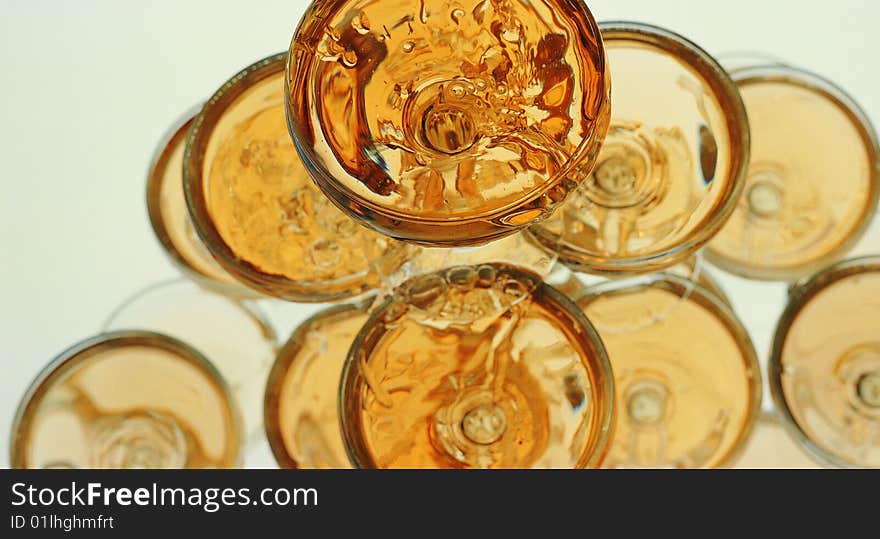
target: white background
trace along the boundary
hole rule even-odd
[[[285,49],[306,4],[303,0],[265,1],[93,1],[0,0],[0,277],[0,439],[6,439],[17,402],[37,371],[63,348],[97,332],[110,311],[132,293],[152,283],[177,275],[152,236],[144,204],[145,172],[159,137],[182,112],[209,95],[235,71],[260,58]],[[880,3],[868,0],[762,0],[712,1],[674,0],[594,0],[587,2],[597,20],[630,19],[664,26],[690,37],[712,53],[743,50],[764,52],[827,76],[846,89],[861,103],[875,123],[880,125],[880,42],[877,37]],[[721,280],[751,332],[763,361],[775,323],[784,303],[784,284],[756,284],[725,276]],[[275,465],[263,447],[247,459],[251,465]],[[859,250],[880,252],[880,236],[876,222],[870,245],[865,242]],[[0,465],[8,466],[8,444],[1,443]]]

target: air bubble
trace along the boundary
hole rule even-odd
[[[447,281],[452,285],[463,288],[471,288],[477,279],[477,274],[472,267],[466,266],[451,268],[447,273]]]
[[[341,34],[338,30],[328,25],[325,29],[325,33],[332,41],[338,42],[341,38]]]
[[[370,32],[370,26],[368,18],[364,12],[360,12],[358,16],[352,19],[351,25],[359,34],[364,35]]]
[[[486,265],[478,267],[477,272],[477,276],[476,285],[482,288],[487,288],[492,286],[496,279],[496,271],[494,267]]]
[[[857,383],[857,393],[861,401],[865,404],[871,407],[876,408],[880,407],[880,370],[863,375]]]
[[[407,295],[411,304],[418,308],[425,308],[434,300],[444,293],[446,289],[446,282],[440,275],[431,275],[418,279],[410,284],[407,290]]]
[[[312,261],[315,265],[321,268],[326,268],[334,265],[341,259],[341,247],[335,241],[327,239],[321,239],[311,245],[309,249],[309,254]]]
[[[405,302],[405,298],[397,298],[387,305],[387,307],[382,311],[381,320],[384,324],[389,324],[401,318],[407,311],[407,306]]]
[[[519,281],[515,280],[509,280],[504,284],[503,289],[503,293],[515,299],[521,298],[527,295],[527,291],[523,284]]]
[[[354,51],[350,50],[346,50],[341,57],[343,65],[350,68],[357,66],[358,59],[357,55]]]
[[[342,219],[336,223],[335,230],[336,234],[343,237],[347,237],[353,235],[358,231],[357,228],[358,225],[351,219]]]
[[[449,91],[454,97],[461,98],[465,97],[468,93],[466,89],[463,84],[459,83],[454,83],[449,86]]]

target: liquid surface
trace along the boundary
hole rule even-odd
[[[318,171],[316,179],[328,195],[348,205],[371,209],[370,215],[357,212],[368,224],[388,234],[427,244],[478,243],[514,231],[547,213],[591,166],[608,121],[607,81],[601,44],[595,23],[583,3],[564,0],[525,2],[518,0],[391,0],[382,2],[330,0],[314,4],[291,42],[289,107],[293,132]]]
[[[559,253],[561,262],[581,271],[593,272],[657,270],[680,261],[702,244],[731,211],[732,199],[741,170],[742,140],[731,135],[744,129],[745,119],[728,97],[717,90],[726,83],[722,76],[657,45],[643,42],[644,37],[627,31],[607,30],[603,24],[603,35],[613,80],[611,125],[592,174],[579,186],[553,218],[530,228],[546,247]],[[686,243],[693,246],[681,250]]]
[[[276,349],[274,333],[256,312],[230,299],[204,290],[187,281],[174,281],[148,288],[128,300],[115,311],[105,326],[104,331],[139,329],[153,331],[176,338],[190,345],[207,357],[221,373],[233,392],[244,423],[244,433],[249,441],[255,442],[262,432],[263,392],[268,371],[275,357]]]
[[[343,380],[345,407],[343,426],[351,452],[362,464],[383,468],[565,468],[595,466],[601,460],[611,418],[610,376],[601,343],[560,298],[533,278],[500,266],[485,265],[456,268],[410,281],[368,323],[352,350],[349,369]]]
[[[191,359],[162,348],[144,344],[126,344],[89,354],[66,364],[38,389],[17,429],[13,451],[13,466],[25,468],[223,468],[238,464],[238,442],[234,412],[223,388],[210,371]]]
[[[831,96],[811,75],[788,71],[780,72],[743,70],[736,78],[749,116],[751,128],[751,157],[744,194],[730,220],[710,245],[711,258],[727,269],[749,277],[776,279],[793,279],[808,274],[843,254],[856,234],[875,209],[878,186],[877,152],[858,116],[843,102]]]
[[[581,299],[578,303],[596,326],[607,349],[614,373],[617,398],[617,422],[611,449],[604,465],[613,468],[709,468],[723,466],[742,442],[751,426],[760,399],[760,376],[752,347],[739,323],[721,310],[719,300],[710,298],[700,289],[688,291],[677,280],[627,288]]]
[[[340,433],[338,399],[340,378],[345,360],[353,340],[367,319],[367,313],[362,308],[347,306],[322,311],[300,326],[280,353],[272,371],[266,391],[266,429],[273,451],[280,466],[286,468],[351,468]]]
[[[755,424],[745,444],[741,453],[736,459],[735,468],[742,469],[817,469],[822,468],[809,457],[803,448],[796,443],[778,420],[771,417],[761,417]]]
[[[263,284],[268,276],[275,277],[273,286],[268,287],[268,292],[296,301],[319,301],[357,295],[375,286],[374,265],[402,256],[403,246],[392,240],[358,225],[339,210],[316,188],[296,152],[286,127],[283,94],[283,57],[273,64],[275,72],[248,87],[225,110],[211,129],[202,167],[205,197],[208,213],[222,240],[238,260],[232,261],[232,268],[247,281]]]
[[[823,287],[795,312],[790,324],[781,337],[781,353],[776,362],[784,404],[803,434],[823,452],[837,460],[854,466],[880,467],[880,268],[875,261],[873,268],[835,280]]]
[[[202,243],[195,231],[186,204],[183,188],[183,159],[187,132],[192,123],[190,118],[173,134],[162,151],[151,172],[148,182],[147,201],[152,225],[160,242],[171,257],[187,273],[196,277],[200,283],[206,284],[209,288],[228,293],[249,295],[246,288],[221,267],[217,263]]]

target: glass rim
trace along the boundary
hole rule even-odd
[[[369,299],[361,302],[336,304],[313,314],[300,323],[277,353],[268,375],[265,387],[263,402],[264,406],[263,421],[266,437],[273,455],[280,468],[287,469],[301,469],[301,465],[290,453],[284,440],[280,423],[281,385],[285,382],[297,356],[303,348],[303,340],[314,324],[318,322],[348,317],[357,313],[369,314]]]
[[[208,278],[202,272],[192,266],[177,248],[171,239],[162,214],[160,200],[161,187],[164,183],[164,174],[173,151],[180,143],[184,142],[194,118],[201,106],[197,105],[193,107],[176,120],[166,131],[163,135],[151,158],[147,176],[146,189],[146,202],[149,220],[155,236],[166,253],[178,268],[188,273],[195,273],[200,278]]]
[[[598,332],[580,308],[566,296],[533,274],[511,265],[496,263],[467,266],[476,268],[490,266],[500,274],[505,274],[530,283],[530,295],[540,294],[565,313],[579,332],[577,336],[589,362],[591,393],[595,395],[606,395],[606,399],[593,399],[595,410],[593,414],[593,447],[585,445],[574,468],[598,468],[610,448],[616,418],[614,377],[610,360],[603,342]],[[353,408],[346,404],[351,400],[347,396],[353,393],[359,381],[366,384],[358,366],[365,360],[364,353],[366,341],[377,338],[373,336],[379,320],[396,299],[391,295],[371,310],[369,317],[353,341],[346,358],[339,384],[338,405],[341,432],[344,446],[352,467],[360,469],[374,469],[378,467],[362,439],[354,434],[355,427],[360,421],[347,412]],[[445,268],[439,271],[414,276],[415,279],[444,274],[455,268]],[[378,337],[386,332],[378,331]]]
[[[220,395],[227,408],[230,431],[225,434],[231,450],[229,467],[239,467],[243,460],[243,428],[239,410],[230,388],[215,366],[200,352],[183,341],[157,332],[137,330],[125,330],[100,333],[73,344],[58,354],[43,367],[29,385],[17,406],[10,433],[10,467],[23,468],[27,460],[18,443],[22,438],[22,427],[30,425],[37,411],[37,406],[55,383],[72,369],[106,351],[131,346],[152,348],[171,354],[196,368],[219,389]]]
[[[718,62],[729,74],[737,70],[758,65],[788,65],[787,61],[768,52],[753,49],[741,48],[729,49],[713,55]]]
[[[188,133],[184,157],[184,194],[195,231],[219,265],[239,281],[265,295],[301,303],[319,303],[358,298],[370,292],[366,277],[370,272],[369,268],[361,273],[323,282],[295,280],[279,275],[261,271],[237,255],[221,236],[209,212],[204,188],[205,180],[203,169],[205,152],[218,122],[229,108],[235,105],[240,97],[257,84],[274,77],[283,78],[288,52],[280,52],[264,58],[244,68],[227,81],[208,99],[195,119]],[[345,287],[347,282],[359,282],[357,287]],[[295,150],[292,142],[291,151]]]
[[[862,467],[836,455],[811,438],[794,416],[782,385],[782,352],[789,332],[802,309],[819,293],[828,287],[849,277],[865,273],[880,272],[880,255],[870,255],[841,261],[794,285],[789,291],[789,301],[776,327],[767,366],[768,383],[777,414],[790,437],[818,463],[838,468],[857,469]]]
[[[617,259],[563,246],[564,233],[560,236],[542,231],[543,223],[537,223],[527,229],[546,249],[555,251],[563,262],[574,270],[601,275],[616,275],[621,273],[642,274],[656,272],[680,262],[707,244],[723,226],[732,214],[743,191],[749,161],[750,141],[749,122],[739,91],[727,72],[715,58],[694,42],[675,32],[659,26],[639,22],[614,20],[600,22],[599,26],[606,51],[610,51],[609,42],[620,41],[645,45],[670,54],[698,75],[710,88],[724,115],[729,144],[730,161],[726,190],[715,202],[715,211],[708,212],[686,239],[662,250]],[[615,75],[611,66],[611,79]]]
[[[779,429],[784,437],[788,438],[798,455],[802,457],[806,462],[810,463],[816,468],[823,469],[827,468],[827,463],[818,460],[815,456],[800,445],[792,438],[784,424],[785,422],[779,413],[774,409],[761,409],[758,414],[754,422],[755,429],[761,427],[775,429]],[[726,468],[744,469],[740,467],[744,453],[749,447],[749,442],[753,438],[751,433],[734,459],[728,462]]]
[[[202,107],[202,102],[190,107],[169,126],[160,138],[151,158],[147,174],[145,196],[148,218],[155,237],[163,250],[175,267],[188,277],[202,285],[223,294],[252,298],[262,297],[258,292],[244,285],[218,265],[220,270],[229,275],[230,281],[221,281],[197,267],[184,255],[172,239],[170,231],[166,224],[162,209],[161,196],[166,174],[171,156],[178,147],[182,146],[185,153],[185,145],[189,130]],[[183,193],[183,171],[181,166],[181,196],[186,197]],[[213,255],[208,255],[214,262]],[[190,212],[186,207],[183,211]]]
[[[578,166],[590,160],[591,151],[598,149],[605,137],[604,129],[600,128],[598,119],[592,123],[589,134],[585,136],[558,171],[518,200],[478,215],[467,217],[425,217],[381,206],[353,192],[347,188],[339,186],[332,174],[315,165],[315,152],[301,141],[308,140],[300,126],[290,98],[293,90],[290,86],[290,81],[295,80],[294,49],[300,45],[297,38],[316,8],[314,2],[307,10],[294,33],[289,49],[290,54],[285,69],[285,104],[288,127],[296,148],[313,177],[320,177],[320,186],[331,189],[340,196],[354,200],[368,211],[394,219],[425,225],[451,226],[499,220],[515,208],[535,201],[566,182],[566,178],[575,174]],[[605,81],[605,91],[599,101],[598,110],[605,108],[610,100],[610,89],[607,60],[598,23],[584,0],[562,0],[567,3],[579,5],[590,16],[585,20],[596,34],[599,57],[596,66],[596,75]],[[493,235],[479,238],[478,242],[487,242],[499,239],[506,235],[528,228],[528,223],[508,229]],[[406,242],[421,243],[417,240],[407,238]],[[335,197],[328,197],[335,202]]]
[[[157,291],[176,286],[191,286],[193,291],[211,297],[218,298],[227,302],[244,316],[252,320],[269,341],[277,348],[278,337],[275,329],[258,303],[251,301],[244,301],[203,287],[198,283],[182,277],[176,277],[155,282],[144,287],[124,298],[110,313],[103,322],[101,329],[102,333],[110,333],[114,331],[109,329],[120,315],[143,298]]]
[[[779,62],[744,66],[730,70],[731,78],[738,87],[766,83],[783,83],[803,89],[822,97],[842,112],[856,130],[864,145],[868,166],[868,192],[861,216],[849,235],[831,250],[819,257],[798,265],[775,268],[749,266],[719,253],[709,244],[705,250],[707,260],[723,270],[745,278],[771,281],[796,279],[823,269],[837,261],[854,247],[868,230],[877,211],[880,200],[880,144],[877,133],[866,112],[844,89],[828,79],[809,70]]]

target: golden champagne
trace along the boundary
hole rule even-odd
[[[824,271],[793,288],[790,302],[778,326],[769,367],[770,386],[776,403],[792,433],[804,447],[823,462],[840,467],[880,467],[880,257],[868,257],[843,262]]]
[[[844,91],[816,75],[782,65],[738,69],[731,72],[747,108],[751,126],[751,156],[745,190],[731,219],[709,246],[706,254],[712,262],[730,271],[749,278],[776,280],[790,280],[805,276],[839,259],[853,246],[865,230],[876,211],[880,187],[880,153],[876,135],[866,115]]]
[[[602,460],[612,421],[612,377],[602,343],[580,311],[556,291],[529,274],[503,265],[465,266],[412,278],[372,314],[351,348],[341,384],[343,436],[352,462],[362,468],[553,468],[596,467]]]
[[[195,122],[186,155],[185,174],[187,201],[198,233],[221,266],[243,282],[267,294],[294,301],[313,302],[336,300],[359,295],[378,286],[381,280],[378,276],[403,262],[407,251],[404,245],[360,226],[338,209],[316,188],[290,140],[284,117],[283,75],[286,55],[280,54],[253,64],[227,82],[206,104]]]
[[[658,275],[643,279],[641,284],[611,282],[594,288],[577,302],[595,325],[607,349],[615,376],[617,420],[612,446],[604,466],[617,468],[710,468],[724,466],[734,456],[747,436],[760,408],[761,378],[754,348],[744,328],[724,301],[695,283],[674,275]]]
[[[500,1],[392,0],[377,2],[362,0],[323,0],[311,4],[292,40],[287,75],[287,104],[292,134],[319,187],[350,216],[387,235],[427,245],[460,245],[481,243],[508,235],[549,214],[589,171],[607,127],[609,105],[604,53],[596,24],[584,4],[576,0]]]
[[[611,124],[594,170],[550,220],[532,226],[529,231],[549,250],[559,254],[559,261],[578,271],[601,274],[646,273],[670,267],[690,257],[716,233],[729,216],[740,193],[748,155],[748,125],[743,106],[733,82],[715,60],[688,39],[663,29],[638,23],[618,22],[600,24],[613,82]]]
[[[11,463],[15,468],[224,468],[240,465],[240,424],[228,388],[210,363],[196,351],[181,342],[155,333],[139,332],[121,332],[105,334],[82,342],[63,353],[46,368],[28,390],[18,411],[13,429]]]

